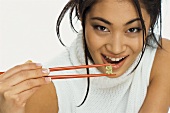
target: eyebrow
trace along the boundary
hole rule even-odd
[[[127,25],[131,24],[136,21],[140,21],[142,19],[138,18],[134,18],[136,19],[133,19],[126,23],[125,25]]]
[[[112,25],[112,23],[105,19],[100,17],[92,17],[91,20],[98,20],[103,22],[109,25]]]
[[[112,23],[105,19],[100,17],[92,17],[91,20],[98,20],[103,22],[109,25],[112,25]],[[124,25],[128,25],[131,24],[136,21],[140,21],[142,19],[138,18],[134,18],[136,19],[133,19],[124,24]]]

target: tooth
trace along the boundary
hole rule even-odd
[[[116,59],[115,61],[119,61],[121,59],[117,58]]]
[[[126,57],[122,57],[121,60],[124,58]]]
[[[126,57],[118,58],[114,58],[107,56],[105,57],[109,59],[112,61],[119,61],[123,59],[124,58]]]
[[[116,58],[113,58],[110,60],[115,61],[116,61]]]

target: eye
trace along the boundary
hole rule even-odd
[[[127,33],[136,33],[141,31],[141,28],[132,28],[128,29]]]
[[[97,30],[104,32],[109,32],[109,28],[108,30],[106,27],[98,25],[96,25],[93,27]]]

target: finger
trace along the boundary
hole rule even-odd
[[[10,105],[12,102],[14,106],[25,106],[26,102],[28,99],[28,97],[29,99],[31,95],[32,96],[35,92],[36,91],[41,87],[34,87],[34,88],[27,90],[24,91],[18,94],[13,94],[13,92],[9,91],[5,92],[4,96],[5,100],[10,101]]]
[[[25,105],[28,99],[41,87],[39,86],[40,87],[35,87],[31,89],[25,91],[19,94],[20,101],[21,105]]]
[[[30,79],[41,78],[44,76],[47,76],[49,74],[49,70],[47,69],[38,69],[34,70],[22,71],[18,73],[17,73],[11,77],[5,80],[4,79],[4,84],[7,84],[9,86],[13,86],[18,84],[22,82]]]
[[[22,82],[14,86],[10,89],[10,92],[12,92],[12,94],[18,94],[31,89],[37,87],[41,86],[45,84],[47,84],[51,82],[51,79],[49,78],[38,78],[36,79],[30,79]]]
[[[42,68],[42,65],[39,63],[26,63],[24,64],[18,65],[10,69],[4,73],[0,76],[0,80],[3,80],[15,74],[16,73],[26,70],[38,69]]]

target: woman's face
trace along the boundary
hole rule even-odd
[[[143,44],[143,36],[142,27],[141,23],[139,19],[138,13],[131,0],[100,0],[99,2],[95,4],[87,15],[86,17],[85,28],[85,35],[89,51],[96,65],[97,64],[113,64],[112,69],[113,67],[113,73],[117,75],[113,77],[117,77],[121,75],[129,68],[136,58],[140,52],[142,48]],[[146,32],[148,31],[150,23],[150,17],[149,15],[144,8],[141,8],[143,17],[146,27]],[[106,72],[105,67],[100,67],[99,70],[104,73]]]

